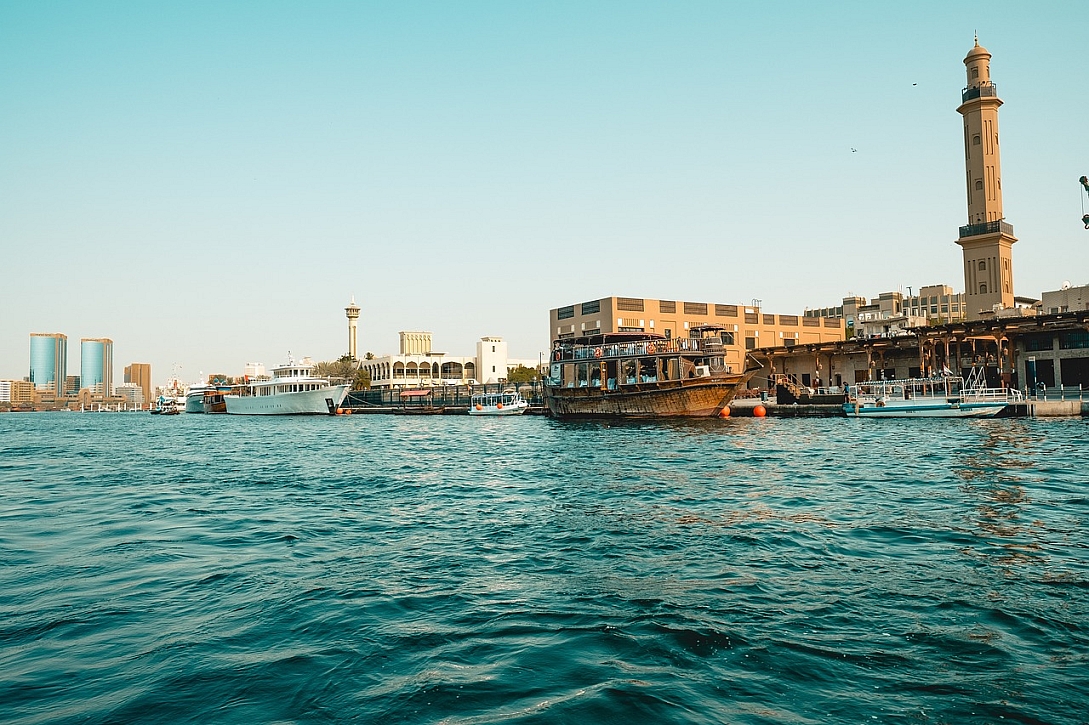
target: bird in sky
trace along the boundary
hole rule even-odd
[[[858,152],[857,151],[857,149],[852,147],[851,149],[850,149],[852,153]]]

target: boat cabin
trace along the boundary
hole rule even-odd
[[[724,361],[725,328],[714,324],[692,328],[688,337],[668,338],[658,334],[639,332],[608,333],[555,340],[550,358],[550,374],[547,383],[550,387],[618,389],[625,386],[710,377],[733,371]]]

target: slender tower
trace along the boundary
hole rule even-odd
[[[348,320],[348,354],[353,361],[358,360],[357,353],[357,326],[360,313],[360,307],[356,305],[353,294],[350,305],[345,308],[345,312]]]
[[[956,110],[963,116],[968,216],[967,224],[960,227],[958,244],[962,247],[965,279],[965,296],[968,320],[979,319],[999,305],[1006,307],[1014,307],[1012,260],[1012,244],[1017,241],[1012,226],[1003,219],[999,144],[998,111],[1003,102],[997,95],[997,88],[991,81],[989,69],[990,53],[978,44],[978,37],[974,46],[963,61],[967,72],[967,85],[962,92],[962,103]]]

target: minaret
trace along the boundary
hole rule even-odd
[[[356,305],[353,294],[350,305],[345,308],[345,312],[348,320],[348,354],[353,361],[358,360],[357,353],[357,326],[360,313],[360,307]]]
[[[967,319],[973,320],[991,312],[995,305],[1012,308],[1014,304],[1011,245],[1016,241],[1012,225],[1005,222],[1003,213],[999,148],[998,110],[1002,103],[990,78],[989,65],[991,54],[978,44],[978,37],[973,48],[964,59],[967,73],[967,85],[962,92],[962,103],[956,110],[963,116],[966,172],[968,217],[967,225],[960,227],[958,243],[963,249]]]

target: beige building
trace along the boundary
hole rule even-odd
[[[622,297],[607,297],[550,310],[550,339],[554,340],[617,332],[642,332],[658,334],[666,338],[689,337],[693,328],[708,325],[718,325],[724,328],[723,337],[726,364],[741,366],[747,350],[763,347],[792,346],[798,344],[826,342],[845,339],[843,318],[824,318],[764,313],[758,305],[743,305]]]
[[[1042,298],[1037,307],[1040,314],[1055,314],[1065,312],[1085,310],[1089,309],[1089,285],[1073,287],[1067,283],[1059,290],[1042,293]]]
[[[145,397],[141,386],[135,383],[126,382],[115,387],[115,397],[121,400],[126,407],[143,407],[148,399]]]
[[[904,329],[927,325],[946,324],[965,320],[966,306],[963,294],[955,293],[948,285],[928,285],[920,288],[918,294],[905,295],[900,292],[886,292],[871,300],[858,296],[844,297],[840,306],[806,309],[804,316],[843,318],[848,328],[848,334],[872,334],[891,331],[879,329],[883,320],[891,328]]]
[[[148,363],[133,363],[124,368],[124,383],[129,384],[134,384],[140,388],[143,402],[152,401],[151,365]]]
[[[28,380],[4,380],[0,382],[0,402],[15,404],[33,404],[35,401],[35,385]]]
[[[1012,266],[1012,244],[1016,242],[1012,225],[1005,221],[1002,196],[998,117],[998,110],[1002,103],[991,80],[989,66],[991,54],[977,42],[965,59],[967,85],[962,92],[962,104],[956,109],[963,117],[968,218],[965,226],[960,227],[958,243],[962,248],[965,280],[965,296],[968,320],[979,319],[995,310],[1015,307]]]

